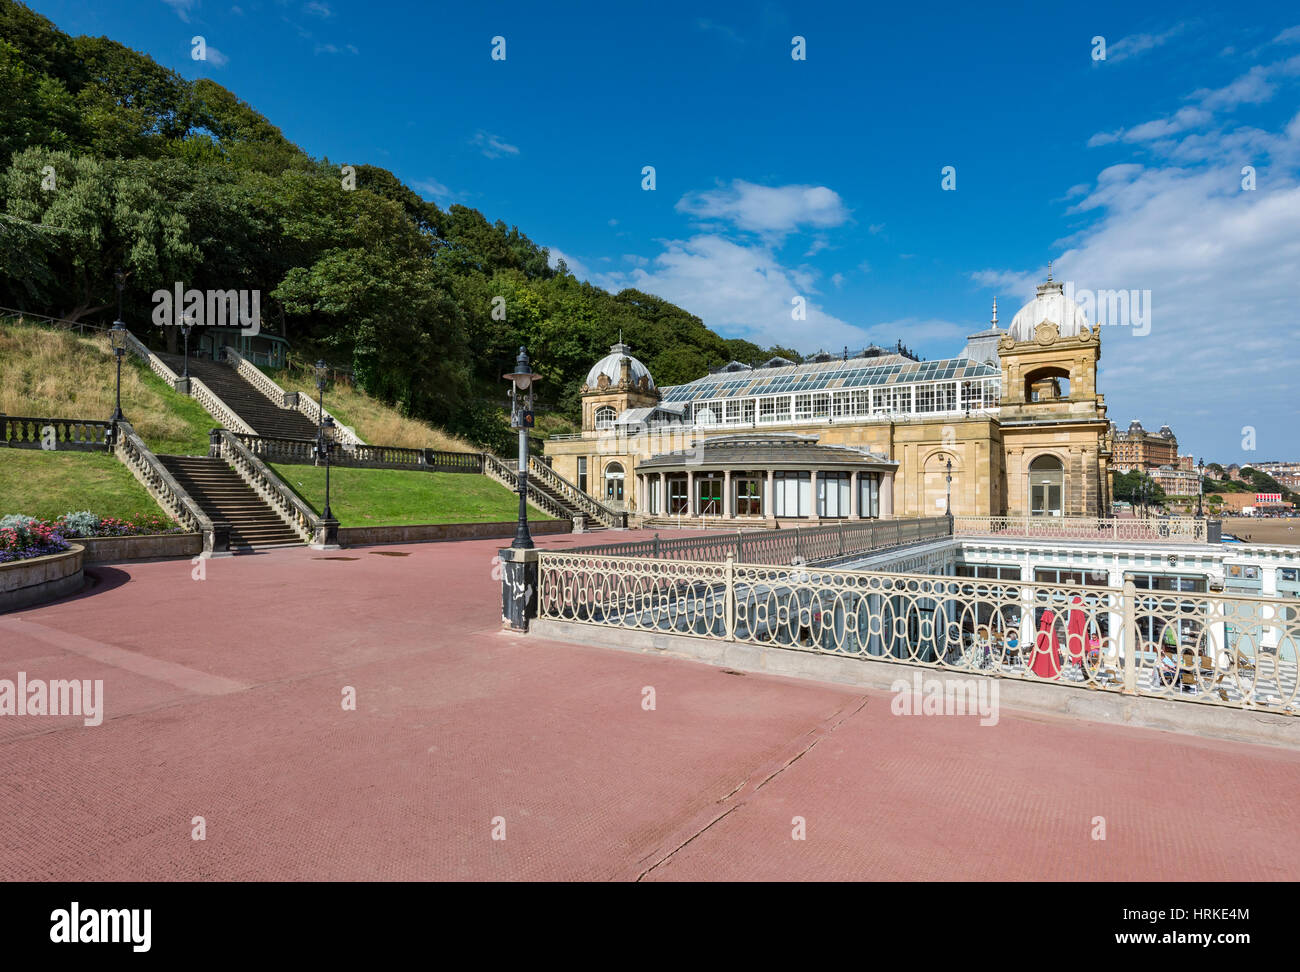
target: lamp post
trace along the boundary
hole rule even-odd
[[[1198,459],[1198,492],[1197,515],[1199,517],[1203,516],[1203,494],[1205,465],[1204,458]]]
[[[323,405],[323,393],[328,373],[328,367],[324,359],[318,359],[314,367],[316,384],[318,391],[318,443],[319,443],[322,431],[324,414]]]
[[[526,504],[528,484],[528,430],[533,424],[533,384],[541,377],[533,372],[525,348],[520,347],[514,372],[502,376],[511,381],[511,427],[518,429],[518,472],[519,506],[516,534],[510,547],[498,550],[502,569],[502,608],[503,624],[511,631],[519,632],[528,631],[529,620],[537,614],[538,554],[528,529]]]
[[[116,360],[116,407],[112,418],[114,438],[116,441],[116,424],[124,419],[120,401],[121,367],[122,359],[126,351],[127,330],[122,320],[122,297],[126,276],[119,267],[114,275],[118,301],[117,318],[109,331],[111,344]]]
[[[312,547],[316,549],[336,549],[338,545],[338,523],[333,516],[330,504],[330,458],[333,446],[333,435],[335,423],[332,417],[325,415],[323,407],[323,393],[329,368],[322,358],[317,361],[314,369],[318,393],[318,428],[316,448],[316,463],[323,462],[325,467],[325,500],[320,524],[317,528]]]
[[[952,477],[951,473],[952,467],[952,462],[950,457],[948,457],[945,464],[946,472],[946,508],[945,515],[951,518],[951,485]]]
[[[188,385],[189,376],[188,371],[188,340],[194,325],[194,317],[192,313],[185,317],[185,323],[181,326],[181,330],[184,340],[184,369],[183,378]]]
[[[333,519],[330,504],[330,459],[333,447],[332,436],[335,425],[333,416],[325,416],[319,428],[318,452],[324,456],[325,474],[325,502],[322,516],[327,520]]]
[[[519,506],[516,533],[511,545],[512,549],[530,549],[534,547],[528,528],[526,507],[528,476],[528,430],[533,424],[533,403],[532,384],[541,377],[532,372],[528,356],[524,347],[520,347],[514,372],[502,376],[512,381],[511,396],[511,425],[518,430],[518,464]]]

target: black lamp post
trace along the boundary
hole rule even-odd
[[[1198,492],[1197,515],[1199,517],[1203,516],[1203,483],[1205,468],[1204,458],[1198,459]]]
[[[318,391],[318,446],[321,439],[324,415],[323,402],[323,393],[328,373],[328,367],[324,359],[318,359],[314,368],[316,384]]]
[[[532,372],[528,356],[524,347],[520,347],[514,372],[502,376],[512,382],[511,395],[512,404],[511,425],[518,430],[518,461],[519,507],[516,534],[511,545],[512,549],[530,549],[534,547],[527,524],[528,444],[528,430],[533,424],[533,401],[532,386],[541,376]]]
[[[324,456],[325,474],[325,502],[322,515],[325,520],[333,520],[330,504],[330,461],[333,445],[332,435],[335,425],[333,416],[325,416],[320,426],[320,437],[317,450]]]
[[[184,369],[183,378],[187,383],[189,379],[188,368],[188,339],[194,326],[193,321],[193,315],[185,317],[185,323],[182,325],[181,330],[184,340]]]
[[[946,503],[946,508],[945,515],[951,518],[951,487],[952,477],[951,473],[952,467],[952,462],[950,456],[946,462],[946,484],[947,488]]]

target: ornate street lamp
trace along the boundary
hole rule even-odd
[[[324,413],[323,404],[323,393],[328,373],[328,367],[324,359],[318,359],[314,368],[316,384],[318,391],[318,445],[322,433]]]
[[[194,325],[194,316],[192,312],[185,317],[185,323],[180,327],[184,340],[184,369],[183,378],[187,383],[189,379],[188,368],[188,340]]]
[[[319,427],[318,455],[323,455],[325,468],[325,501],[322,515],[325,520],[333,520],[330,504],[330,459],[333,447],[332,435],[335,427],[333,416],[325,416]]]
[[[1198,492],[1197,517],[1203,516],[1203,494],[1205,465],[1204,458],[1198,459]]]
[[[502,376],[512,382],[511,395],[511,427],[518,429],[518,463],[519,507],[516,534],[511,545],[512,549],[532,549],[534,545],[528,530],[526,505],[528,474],[528,429],[534,425],[532,386],[541,376],[532,372],[526,349],[521,346],[517,358],[515,372]]]
[[[114,274],[115,285],[117,290],[118,304],[117,318],[109,331],[111,346],[116,359],[116,407],[112,418],[114,437],[116,441],[116,424],[124,419],[120,399],[121,367],[122,359],[126,352],[128,333],[122,320],[122,297],[126,276],[120,268]]]
[[[950,457],[948,457],[945,465],[946,469],[946,485],[947,489],[946,502],[946,510],[945,515],[951,518],[951,487],[952,477],[951,473],[952,467],[952,462]]]

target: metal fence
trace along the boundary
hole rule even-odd
[[[942,576],[842,570],[822,567],[742,563],[732,558],[710,562],[613,556],[606,552],[539,552],[538,618],[862,658],[953,672],[988,675],[1297,715],[1297,651],[1300,646],[1300,606],[1267,598],[1144,591],[1129,583],[1122,588],[1075,587]]]
[[[959,536],[1004,537],[1031,539],[1068,539],[1072,540],[1195,543],[1220,543],[1221,521],[1195,517],[1106,518],[1079,516],[1043,516],[1011,515],[990,517],[954,515],[954,534]]]
[[[914,519],[861,520],[808,528],[798,527],[775,530],[759,529],[663,540],[657,534],[649,540],[577,548],[569,553],[600,553],[610,556],[687,560],[720,561],[729,555],[744,563],[788,564],[796,560],[815,562],[841,558],[894,546],[950,536],[946,516]]]

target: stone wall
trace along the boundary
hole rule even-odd
[[[477,523],[358,527],[339,527],[338,542],[344,547],[470,539],[505,538],[513,537],[516,527],[515,520]],[[546,520],[529,523],[530,534],[541,535],[572,532],[572,522],[568,520]]]
[[[200,532],[120,537],[89,538],[76,541],[85,548],[84,563],[109,563],[136,560],[198,556],[203,551],[203,536]]]

